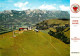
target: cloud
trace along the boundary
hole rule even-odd
[[[23,2],[17,2],[19,3],[15,3],[14,6],[18,8],[18,10],[24,10],[28,9],[27,4],[30,2],[21,3]]]
[[[63,11],[69,11],[70,9],[70,7],[68,6],[60,5],[59,8]]]
[[[46,5],[44,4],[40,6],[39,9],[41,9],[46,10],[44,9],[49,10],[55,10],[57,8],[52,5]]]
[[[27,5],[29,3],[27,2],[23,3],[20,2],[13,4],[17,7],[23,7]]]

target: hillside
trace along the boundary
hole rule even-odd
[[[36,28],[40,30],[44,30],[48,32],[47,33],[52,36],[58,39],[67,44],[70,44],[70,21],[67,19],[48,19],[50,20],[46,20],[35,25]],[[48,30],[49,31],[47,31],[47,30]]]
[[[12,32],[11,32],[4,34],[0,35],[0,56],[27,56],[25,55],[30,56],[69,56],[69,54],[70,50],[68,45],[61,41],[47,34],[40,31],[39,32],[31,31],[27,31],[25,32],[24,32],[20,34],[16,34],[16,37],[12,37]]]
[[[47,19],[49,20],[45,20],[41,22],[36,24],[36,27],[40,29],[47,29],[51,27],[53,28],[58,27],[65,27],[63,26],[69,27],[70,25],[70,20],[68,19]]]
[[[59,24],[63,25],[66,24],[70,24],[70,21],[67,19],[61,19],[55,18],[57,19],[51,19],[45,20],[42,22],[39,23],[47,23],[48,25],[55,24]]]

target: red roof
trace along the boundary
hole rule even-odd
[[[26,29],[24,28],[18,28],[21,29]]]

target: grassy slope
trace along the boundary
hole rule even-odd
[[[67,28],[63,31],[65,36],[67,36],[68,38],[70,38],[70,30],[68,30],[69,29],[69,27]],[[67,29],[68,31],[66,31]],[[66,32],[65,32],[66,31]]]
[[[68,20],[62,21],[64,20],[54,19],[48,19],[50,20],[46,20],[43,22],[47,22],[48,25],[54,24],[58,24],[62,25],[66,24],[70,24],[70,21]]]
[[[37,32],[39,33],[32,31],[28,31],[26,32],[25,32],[19,35],[15,38],[11,38],[12,34],[11,32],[9,33],[3,34],[6,36],[7,34],[7,37],[2,38],[1,39],[2,35],[0,35],[1,40],[0,38],[0,56],[69,56],[69,50],[70,52],[69,48],[70,47],[61,41],[47,34],[42,32]]]

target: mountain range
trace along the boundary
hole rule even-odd
[[[64,19],[69,19],[70,18],[70,14],[66,11],[61,11],[55,10],[57,11],[52,10],[54,11],[50,10],[45,10],[35,9],[33,10],[30,9],[22,11],[12,10],[7,10],[0,12],[0,24],[3,25],[5,24],[10,25],[14,24],[15,25],[33,25],[44,20],[51,19],[57,19],[55,18]]]

